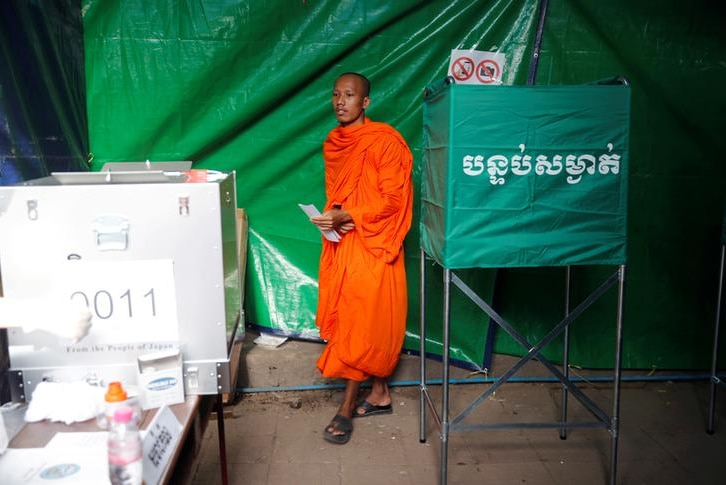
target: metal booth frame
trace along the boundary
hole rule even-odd
[[[459,278],[453,270],[443,267],[442,374],[441,412],[439,412],[429,390],[427,380],[425,351],[426,333],[426,314],[425,275],[427,256],[423,248],[420,252],[420,367],[420,443],[426,442],[426,418],[427,410],[431,412],[441,439],[440,485],[446,485],[448,466],[448,437],[451,432],[459,432],[499,429],[541,429],[552,428],[560,430],[560,439],[566,439],[566,429],[585,428],[606,428],[611,436],[610,484],[616,484],[617,468],[621,371],[623,314],[623,303],[626,265],[622,265],[582,302],[570,312],[569,305],[570,267],[566,267],[566,306],[565,317],[556,325],[540,341],[533,345]],[[463,410],[452,419],[449,408],[450,330],[451,283],[483,311],[501,328],[526,349],[527,353]],[[612,411],[610,416],[581,391],[569,377],[569,326],[589,307],[617,283],[618,296],[617,307]],[[526,363],[536,358],[562,383],[562,406],[561,421],[551,422],[468,424],[462,422],[468,415],[519,371]],[[572,394],[594,417],[596,421],[578,422],[567,422],[568,394]],[[542,349],[557,338],[562,332],[564,336],[562,371],[541,354]]]
[[[468,131],[460,143],[467,148],[459,149],[453,138],[433,129],[425,133],[425,140],[431,140],[430,151],[438,153],[423,167],[426,173],[431,172],[432,185],[422,187],[422,212],[426,206],[430,214],[422,214],[422,236],[420,250],[420,432],[419,441],[425,443],[427,413],[431,412],[441,440],[440,485],[447,485],[449,434],[455,432],[500,429],[558,429],[561,440],[566,438],[568,429],[585,428],[602,428],[610,433],[610,484],[616,484],[617,475],[625,277],[626,273],[626,230],[622,219],[598,219],[604,224],[616,224],[612,229],[621,246],[595,238],[580,250],[563,239],[552,239],[541,248],[547,256],[540,259],[504,261],[510,255],[496,245],[498,235],[507,232],[511,226],[499,224],[492,240],[483,225],[479,230],[471,223],[470,212],[489,192],[474,192],[468,200],[462,190],[472,190],[471,178],[460,181],[462,176],[451,159],[463,160],[463,172],[467,177],[485,173],[482,160],[476,172],[467,164],[468,156],[461,157],[462,153],[481,153],[486,150],[479,140],[497,138],[492,144],[504,147],[498,125],[488,126],[482,130],[464,127],[472,118],[456,118],[454,113],[460,105],[474,110],[485,107],[498,112],[487,114],[495,119],[499,115],[506,116],[520,108],[526,111],[530,105],[502,104],[503,98],[492,99],[493,91],[477,91],[475,99],[468,96],[465,105],[457,97],[460,92],[448,79],[443,86],[424,92],[432,104],[431,112],[445,121],[449,130],[453,127]],[[525,350],[523,356],[459,413],[453,417],[450,407],[451,289],[452,284]],[[563,267],[566,272],[564,317],[537,342],[530,342],[514,325],[507,321],[456,274],[456,269]],[[569,376],[569,327],[591,306],[613,288],[617,291],[615,324],[612,406],[609,414],[584,393]],[[508,381],[526,364],[536,359],[560,382],[562,395],[560,420],[548,422],[464,423],[465,419],[481,404]],[[430,391],[426,368],[426,277],[427,259],[443,267],[442,368],[440,411]],[[583,300],[571,308],[571,266],[597,266],[616,268]],[[591,421],[568,421],[568,398],[571,393],[593,417]],[[543,349],[561,335],[564,341],[561,368],[554,364],[542,354]],[[626,78],[617,77],[592,84],[631,86]],[[617,210],[627,212],[627,191],[621,186]],[[623,124],[619,134],[627,147],[628,126]],[[450,89],[449,106],[436,95]],[[618,112],[614,119],[629,121],[629,113]],[[497,224],[497,220],[487,213],[483,224]],[[488,161],[493,179],[497,168]],[[626,178],[621,183],[627,184],[627,168],[620,174]],[[629,103],[629,97],[625,96],[618,102]],[[502,210],[496,205],[484,210]],[[456,219],[465,211],[467,219]],[[606,249],[615,251],[605,258]],[[529,220],[517,221],[520,227]],[[441,177],[447,177],[441,189]],[[447,156],[441,155],[445,147]],[[602,89],[592,86],[586,89]]]

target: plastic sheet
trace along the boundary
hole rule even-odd
[[[416,179],[420,180],[423,87],[445,76],[451,48],[499,50],[508,55],[504,84],[525,84],[538,17],[538,1],[454,1],[238,2],[109,2],[83,1],[90,139],[97,166],[109,160],[192,159],[197,167],[238,171],[238,203],[248,211],[250,226],[250,269],[247,274],[247,320],[271,331],[289,335],[314,335],[315,287],[320,237],[297,208],[297,203],[323,204],[321,142],[334,122],[329,106],[329,91],[336,73],[360,70],[373,79],[371,117],[397,126],[414,150]],[[632,82],[633,111],[628,223],[630,268],[627,288],[624,363],[625,367],[706,366],[708,342],[709,311],[701,303],[701,294],[713,294],[714,270],[704,256],[718,239],[717,221],[723,199],[724,167],[711,157],[725,148],[719,131],[726,112],[723,97],[715,96],[726,78],[721,61],[724,43],[713,1],[687,5],[674,1],[615,2],[550,0],[536,84],[579,85],[621,73]],[[503,316],[524,326],[533,341],[563,314],[563,280],[561,270],[519,269],[500,273],[497,284]],[[583,366],[610,366],[611,300],[587,313],[582,329],[574,328],[570,360]],[[455,315],[453,348],[467,346],[481,317],[472,309]],[[406,240],[410,289],[415,287],[419,233],[416,227]],[[598,279],[599,268],[577,269],[573,302]],[[415,291],[411,291],[409,329],[415,329],[418,318]],[[496,351],[520,353],[503,334],[497,339]],[[465,361],[481,363],[482,348],[463,351]],[[416,349],[416,330],[410,330],[405,346]]]
[[[664,368],[705,369],[709,367],[718,265],[719,216],[723,206],[726,165],[712,154],[725,153],[726,143],[721,128],[726,120],[726,97],[720,95],[726,76],[723,58],[726,46],[722,25],[726,3],[701,0],[687,4],[673,0],[657,1],[550,0],[539,65],[537,85],[580,84],[618,74],[626,77],[631,84],[630,169],[628,193],[628,263],[624,315],[623,367],[630,368]],[[562,315],[564,287],[561,272],[555,269],[547,291],[542,291],[541,278],[534,270],[512,270],[501,290],[506,294],[535,295],[531,305],[521,305],[513,298],[504,302],[502,312],[516,321],[532,322],[527,331],[540,337],[547,332],[547,316]],[[572,328],[570,356],[579,365],[611,364],[616,297],[609,296],[583,315],[580,323]],[[580,301],[607,270],[600,268],[578,268],[573,274],[573,302]],[[505,337],[497,340],[497,351],[510,352],[518,347]],[[551,345],[552,356],[560,353],[559,345]]]
[[[324,204],[321,142],[336,122],[329,103],[334,77],[347,70],[361,71],[373,80],[370,118],[390,123],[404,133],[416,159],[420,161],[422,88],[445,74],[452,48],[498,49],[507,54],[506,83],[523,82],[537,4],[534,0],[486,2],[454,1],[241,2],[237,1],[158,3],[125,1],[123,5],[87,0],[84,4],[90,135],[95,168],[107,161],[136,160],[191,159],[197,167],[237,171],[239,205],[247,211],[250,223],[246,305],[246,319],[268,331],[305,338],[317,338],[314,317],[317,300],[317,271],[321,237],[297,207],[298,203]],[[416,266],[418,231],[412,231],[405,244],[410,268]],[[409,329],[417,322],[415,272],[409,269],[411,304]],[[464,351],[462,361],[481,361],[482,348]],[[415,347],[416,332],[411,331],[407,342]]]
[[[36,100],[76,143],[70,151],[80,160],[93,151],[95,170],[107,161],[192,159],[198,168],[237,171],[238,199],[249,215],[250,233],[247,291],[247,320],[275,333],[315,337],[316,276],[320,237],[297,208],[297,203],[323,204],[321,142],[334,121],[328,102],[334,77],[342,71],[360,70],[373,79],[371,118],[394,124],[409,142],[415,155],[415,179],[420,181],[423,89],[432,82],[445,77],[451,49],[500,50],[508,55],[504,83],[525,85],[538,18],[537,0],[457,1],[240,1],[82,1],[84,49],[73,43],[48,41],[47,37],[65,38],[74,23],[55,8],[68,2],[2,1],[2,59],[36,58],[37,76],[6,82],[14,64],[2,64],[0,147],[17,120],[41,119],[28,108],[20,118],[6,118],[15,99]],[[726,43],[721,26],[726,7],[722,2],[661,0],[549,0],[536,85],[578,85],[619,74],[631,80],[632,106],[628,226],[628,281],[626,287],[624,367],[707,368],[712,326],[715,287],[726,169],[719,156],[726,148],[722,130],[726,117],[726,98],[720,94],[726,81],[723,59]],[[486,292],[496,291],[502,316],[523,326],[524,336],[537,341],[563,313],[563,269],[521,269],[473,272],[469,277]],[[583,327],[573,326],[570,358],[573,364],[610,367],[614,301],[606,300],[584,315]],[[464,303],[452,323],[456,358],[480,365],[482,356],[481,315]],[[419,231],[415,226],[406,241],[411,297],[407,348],[417,348],[417,262]],[[16,180],[49,171],[48,159],[38,157],[11,164],[4,150],[0,170]],[[576,268],[573,303],[586,294],[604,269]],[[518,354],[522,349],[500,334],[495,350]],[[73,64],[84,58],[88,102],[83,101],[83,81]],[[28,144],[31,153],[52,153],[51,147]],[[33,22],[5,12],[32,11]],[[8,35],[20,32],[27,36],[10,45]],[[556,356],[560,350],[555,343],[544,353]],[[83,134],[88,110],[88,143]],[[417,192],[415,214],[420,214]]]
[[[8,185],[48,175],[51,171],[88,171],[86,160],[88,152],[82,25],[80,5],[77,0],[62,0],[51,2],[35,2],[18,0],[0,1],[0,185]]]

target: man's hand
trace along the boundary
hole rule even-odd
[[[352,221],[350,222],[344,223],[339,226],[336,230],[338,233],[342,235],[355,229],[355,225]]]
[[[88,308],[77,300],[64,300],[56,302],[56,307],[51,307],[55,317],[45,321],[50,324],[41,326],[39,328],[48,332],[53,333],[61,337],[77,342],[84,338],[88,333],[92,324],[92,315]]]
[[[0,298],[0,325],[8,327],[22,327],[25,332],[30,332],[36,330],[42,330],[76,342],[87,335],[91,326],[92,315],[87,306],[76,300],[14,299]]]
[[[348,232],[354,228],[354,226],[351,216],[343,209],[331,209],[318,216],[313,217],[309,220],[322,230],[335,230],[342,234]]]

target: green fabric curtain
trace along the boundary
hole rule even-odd
[[[281,334],[315,338],[316,277],[321,238],[297,207],[297,202],[323,204],[322,140],[335,123],[329,103],[332,83],[338,73],[355,69],[369,75],[373,84],[370,117],[398,127],[413,149],[417,187],[421,182],[424,87],[446,77],[450,50],[474,48],[505,53],[504,85],[525,85],[537,26],[538,0],[333,1],[202,1],[82,0],[89,137],[94,169],[109,161],[192,159],[194,167],[237,172],[238,204],[248,212],[250,230],[245,304],[247,321]],[[708,365],[725,174],[717,155],[724,152],[725,99],[720,93],[726,77],[724,37],[720,23],[724,8],[717,2],[550,0],[536,85],[579,85],[620,74],[631,80],[632,116],[630,135],[627,226],[628,268],[625,317],[624,363],[626,367],[704,368]],[[499,311],[510,321],[521,327],[526,338],[536,340],[563,316],[563,268],[520,268],[503,270],[495,279],[491,270],[466,270],[461,278],[484,295],[500,294]],[[581,327],[573,327],[572,363],[590,367],[611,366],[615,309],[613,296],[588,311]],[[456,298],[453,326],[454,358],[480,366],[486,322],[472,303]],[[406,241],[410,302],[407,348],[418,348],[418,265],[420,189],[415,195],[415,226]],[[576,268],[574,303],[601,281],[605,268]],[[500,352],[521,353],[521,349],[502,334],[494,347]],[[438,269],[431,267],[429,298],[441,293]],[[440,304],[432,300],[430,326],[435,326]],[[433,330],[430,348],[436,352],[439,336]],[[558,356],[557,344],[547,351]]]
[[[458,47],[496,48],[507,54],[509,66],[506,83],[524,82],[536,21],[537,2],[406,1],[252,2],[228,1],[204,2],[121,2],[84,1],[90,135],[95,169],[108,161],[190,159],[197,168],[237,171],[238,204],[248,212],[250,230],[246,294],[246,320],[273,332],[317,339],[314,317],[317,300],[317,271],[321,237],[297,207],[298,203],[324,204],[322,140],[336,123],[329,100],[333,82],[338,73],[353,70],[363,72],[372,80],[372,104],[367,114],[374,120],[387,121],[403,133],[415,155],[415,181],[418,186],[421,155],[421,109],[424,86],[445,75],[451,49]],[[405,241],[411,301],[407,347],[417,346],[417,286],[418,228]],[[481,362],[483,342],[478,322],[462,321],[466,333],[478,336],[461,343],[453,356],[463,361]]]
[[[10,185],[29,179],[43,177],[54,171],[84,171],[89,169],[86,160],[88,149],[83,47],[83,30],[80,6],[80,0],[59,0],[51,2],[35,2],[27,0],[5,0],[0,3],[0,185]]]
[[[726,138],[722,135],[726,112],[726,96],[722,95],[726,72],[723,60],[726,42],[722,27],[726,6],[723,2],[636,1],[551,0],[545,26],[537,85],[581,84],[620,73],[631,81],[631,121],[628,193],[628,265],[626,278],[623,365],[630,368],[666,368],[707,369],[710,365],[718,276],[720,215],[726,193],[726,164],[716,156],[726,150]],[[547,332],[551,320],[562,316],[564,279],[561,270],[551,269],[549,277],[535,270],[511,270],[501,288],[503,294],[539,295],[528,305],[509,298],[500,310],[513,321],[531,322],[526,328],[533,340]],[[616,297],[614,292],[585,313],[572,329],[571,355],[578,364],[612,365]],[[574,302],[578,302],[606,275],[610,268],[577,268],[573,274]],[[496,344],[499,352],[520,352],[522,347],[503,336]],[[559,346],[553,344],[551,356],[561,355]],[[552,282],[548,291],[543,291],[542,280]]]

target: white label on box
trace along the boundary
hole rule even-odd
[[[173,265],[173,259],[159,260],[111,261],[70,261],[48,275],[53,279],[53,297],[77,299],[88,305],[93,317],[90,335],[96,344],[124,344],[122,343],[177,341],[179,337]]]
[[[182,376],[182,359],[180,351],[176,350],[143,355],[138,357],[138,380],[142,409],[146,410],[151,408],[180,403],[184,401],[184,390]]]

